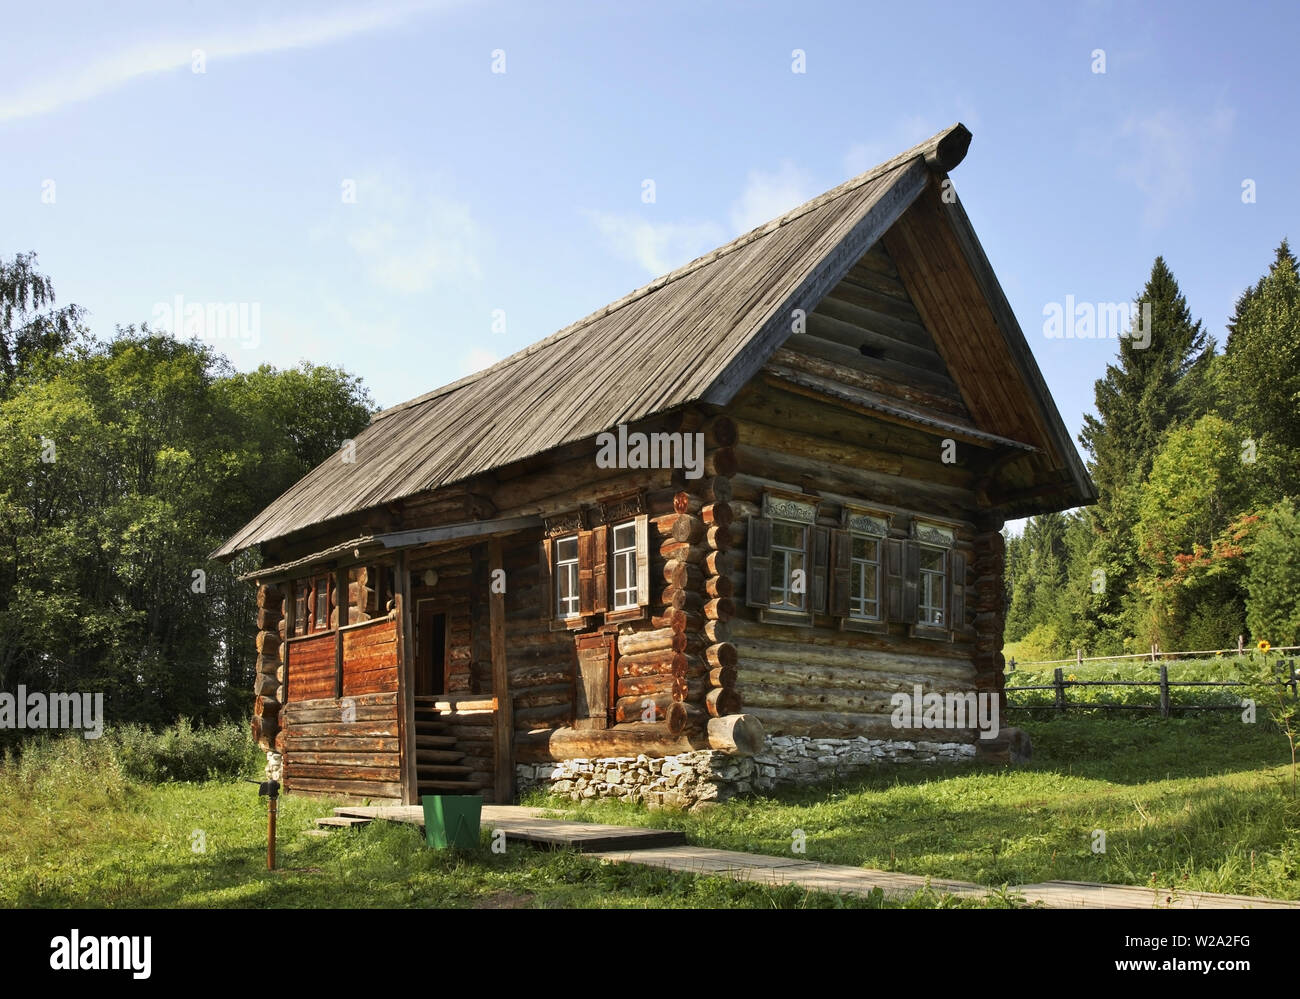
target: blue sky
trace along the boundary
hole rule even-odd
[[[237,3],[31,4],[7,12],[0,65],[0,255],[35,249],[61,300],[86,306],[95,332],[158,318],[159,303],[255,302],[261,318],[255,341],[220,343],[237,366],[337,363],[364,377],[381,406],[397,403],[498,359],[959,120],[975,137],[953,180],[1073,434],[1093,402],[1092,384],[1115,353],[1115,340],[1048,340],[1042,332],[1044,305],[1062,301],[1126,302],[1138,294],[1157,253],[1167,258],[1195,313],[1219,341],[1236,296],[1262,274],[1284,234],[1300,240],[1294,46],[1299,21],[1294,4],[1036,4],[681,3]],[[792,73],[793,50],[803,50],[806,72]],[[654,181],[655,202],[642,201],[645,180]],[[1242,202],[1245,181],[1254,182],[1255,202]]]

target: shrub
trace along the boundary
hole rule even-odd
[[[1249,557],[1247,584],[1247,624],[1253,639],[1266,639],[1274,646],[1300,645],[1300,520],[1291,498],[1285,498],[1270,509],[1265,516],[1265,523],[1259,530]]]
[[[158,733],[134,724],[115,729],[113,737],[124,774],[135,780],[154,783],[170,781],[198,781],[250,776],[258,770],[262,758],[260,751],[242,725],[229,723],[208,727],[195,728],[183,717],[173,726]]]

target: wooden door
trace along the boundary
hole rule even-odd
[[[418,615],[416,635],[415,696],[428,696],[446,693],[446,613],[439,611],[436,603],[432,601],[421,601],[418,605]]]
[[[581,635],[577,639],[578,671],[575,686],[575,729],[604,729],[609,725],[613,701],[611,696],[616,689],[615,668],[616,634]]]

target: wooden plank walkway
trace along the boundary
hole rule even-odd
[[[569,848],[580,852],[634,850],[653,847],[672,847],[686,844],[685,834],[679,831],[560,821],[540,818],[547,810],[512,806],[483,805],[480,824],[491,829],[504,831],[508,840],[513,839],[551,848]],[[402,822],[423,826],[424,819],[422,806],[362,806],[335,808],[334,813],[338,818],[377,819]]]
[[[968,882],[822,863],[797,856],[770,856],[687,845],[683,833],[677,831],[568,822],[543,817],[551,810],[516,806],[483,805],[482,825],[503,831],[511,838],[542,846],[573,848],[603,862],[637,864],[674,871],[778,886],[792,884],[810,890],[866,896],[878,887],[889,898],[910,898],[922,889],[978,899],[992,894],[990,887]],[[1300,902],[1245,896],[1068,881],[1051,881],[1013,887],[1008,892],[1028,904],[1054,909],[1245,909],[1298,909]],[[342,819],[399,821],[424,826],[421,806],[357,806],[336,808],[333,815]]]
[[[972,883],[810,861],[792,857],[770,857],[739,852],[688,846],[634,851],[609,851],[592,854],[593,858],[615,863],[633,863],[700,875],[727,877],[737,880],[778,886],[792,884],[810,890],[866,896],[878,887],[887,897],[908,898],[927,887],[935,892],[980,899],[994,893],[988,887]],[[1055,909],[1149,909],[1154,908],[1187,909],[1300,908],[1300,902],[1246,896],[1193,892],[1154,891],[1148,888],[1077,882],[1056,881],[1012,887],[1008,892],[1029,904]]]

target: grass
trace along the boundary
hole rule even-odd
[[[1066,686],[1067,705],[1111,704],[1159,706],[1159,665],[1166,666],[1170,683],[1232,680],[1233,656],[1168,661],[1155,665],[1148,660],[1105,660],[1081,664],[1061,663],[1064,679],[1103,683],[1119,681],[1143,682],[1151,686]],[[1175,710],[1181,705],[1210,705],[1239,706],[1244,695],[1240,687],[1170,687],[1171,704]],[[1007,677],[1007,686],[1016,687],[1054,684],[1054,666],[1036,669],[1017,669]],[[1054,690],[1014,691],[1008,695],[1013,705],[1046,707],[1054,704]],[[1279,659],[1279,676],[1287,669]]]
[[[856,781],[725,803],[702,812],[656,811],[607,800],[581,806],[551,798],[549,803],[586,819],[681,829],[697,845],[789,856],[797,829],[806,837],[806,859],[983,883],[992,891],[986,900],[962,900],[925,890],[907,901],[845,897],[593,861],[568,851],[545,852],[514,844],[501,856],[484,847],[472,854],[428,850],[414,826],[381,823],[319,839],[304,834],[334,803],[290,796],[281,800],[278,871],[265,871],[265,805],[253,786],[231,778],[156,783],[139,780],[111,740],[87,741],[74,734],[36,746],[0,767],[0,907],[542,907],[638,908],[1007,907],[1017,903],[1004,887],[1055,879],[1150,885],[1167,891],[1198,890],[1300,899],[1300,804],[1286,792],[1290,762],[1283,737],[1264,721],[1246,726],[1230,711],[1171,718],[1075,711],[1059,717],[1015,712],[1006,722],[1027,728],[1034,741],[1034,761],[1026,767],[893,768]],[[1092,850],[1097,828],[1107,834],[1104,854]]]
[[[609,800],[578,805],[549,798],[550,804],[586,819],[684,830],[691,842],[713,847],[789,856],[796,829],[806,836],[806,859],[977,882],[994,887],[1052,880],[1076,880],[1300,899],[1300,804],[1286,792],[1290,762],[1282,736],[1265,722],[1247,726],[1229,711],[1172,719],[1070,715],[1029,719],[1023,712],[1007,721],[1027,728],[1034,742],[1034,762],[1014,769],[973,764],[958,769],[900,768],[831,787],[796,789],[764,798],[731,801],[701,812],[657,811]],[[1105,831],[1105,853],[1093,852],[1094,830]]]
[[[234,779],[150,784],[127,777],[120,756],[109,742],[89,742],[73,736],[48,743],[0,769],[0,907],[220,907],[659,908],[864,908],[1005,906],[1005,899],[972,902],[925,891],[908,900],[845,898],[788,887],[769,887],[623,865],[605,865],[569,851],[541,852],[516,843],[502,855],[492,854],[486,830],[483,848],[474,854],[427,850],[417,827],[384,822],[322,838],[304,835],[318,816],[329,814],[332,803],[292,796],[280,799],[278,871],[266,871],[266,806],[252,785]]]

